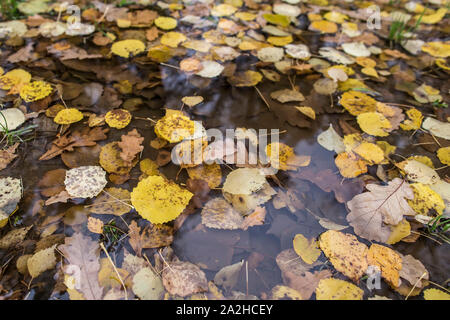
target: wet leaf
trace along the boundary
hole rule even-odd
[[[320,248],[336,269],[351,279],[355,281],[359,280],[366,270],[368,266],[367,256],[368,250],[366,245],[358,241],[356,237],[350,234],[346,234],[338,231],[328,230],[319,237],[319,244]]]
[[[173,182],[169,182],[160,176],[150,176],[140,181],[131,193],[131,201],[137,212],[144,218],[153,223],[164,223],[175,219],[184,209],[187,205],[193,194],[187,190],[183,189]]]

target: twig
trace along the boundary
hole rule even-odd
[[[112,260],[103,243],[102,241],[100,244],[100,246],[105,253],[108,259],[117,275],[124,289],[125,299],[126,300],[128,300],[128,296],[126,287],[121,277],[121,276]]]
[[[258,88],[255,85],[254,87],[259,95],[260,95],[261,99],[263,100],[270,111],[271,111],[270,105],[269,104]]]
[[[427,272],[424,272],[421,276],[416,282],[408,294],[405,298],[406,301],[411,294],[418,284],[422,279],[426,274],[427,276]]]

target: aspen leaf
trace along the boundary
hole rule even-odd
[[[450,165],[450,147],[442,147],[437,150],[437,156],[441,162],[442,163],[446,165]]]
[[[342,96],[340,100],[340,104],[352,115],[357,116],[363,113],[376,111],[376,101],[369,96],[361,92],[357,91],[346,91]]]
[[[83,119],[83,114],[78,109],[72,108],[67,108],[58,112],[54,119],[54,122],[58,124],[63,124],[65,125],[77,122]]]
[[[67,170],[64,182],[67,191],[71,197],[78,198],[89,198],[97,196],[103,189],[107,183],[105,176],[106,176],[106,172],[99,166],[84,166],[68,170]]]
[[[178,45],[187,39],[185,35],[181,33],[177,32],[167,32],[162,36],[160,40],[161,44],[166,45],[170,47],[174,48],[178,47]]]
[[[438,289],[431,288],[429,289],[424,290],[424,299],[427,300],[450,300],[450,294],[448,294],[448,293]]]
[[[175,219],[186,207],[193,195],[190,191],[183,189],[173,182],[169,182],[160,176],[150,176],[140,181],[131,193],[131,201],[137,212],[144,218],[155,224],[164,223]]]
[[[368,267],[367,256],[368,249],[366,245],[358,241],[356,237],[350,234],[346,234],[338,231],[330,230],[320,235],[319,242],[320,248],[336,269],[351,279],[355,281],[359,280]]]
[[[339,153],[335,159],[335,163],[339,170],[342,176],[346,178],[353,178],[367,172],[367,163],[362,160],[357,158],[353,155],[347,152]]]
[[[145,51],[145,45],[142,41],[135,39],[129,39],[125,40],[114,42],[111,48],[111,52],[119,56],[124,58],[128,58],[131,56],[135,56]]]
[[[43,81],[34,81],[23,85],[20,90],[20,96],[23,100],[27,102],[31,102],[42,99],[48,96],[53,90],[52,86],[48,83]]]
[[[400,256],[393,250],[387,247],[376,244],[372,244],[369,249],[367,254],[368,264],[378,266],[381,270],[381,274],[384,279],[394,287],[398,287],[400,284],[400,276],[399,272],[402,268],[402,260]]]
[[[113,109],[115,110],[108,111],[105,116],[105,121],[110,127],[118,129],[122,129],[126,127],[130,122],[132,117],[129,111],[124,109]]]
[[[318,247],[317,241],[314,239],[308,239],[301,234],[297,234],[293,240],[293,247],[295,251],[302,259],[302,260],[308,264],[313,264],[318,258],[321,252]]]
[[[214,198],[216,199],[209,200],[204,206],[201,213],[202,217],[202,223],[206,226],[210,228],[221,229],[227,229],[229,230],[238,229],[242,226],[243,219],[242,215],[233,208],[226,200],[219,198]]]
[[[300,293],[296,290],[287,286],[280,285],[276,285],[272,290],[272,299],[277,300],[303,300],[303,299]]]
[[[177,20],[173,18],[160,16],[154,20],[155,25],[159,28],[165,30],[171,30],[176,28],[177,24]]]
[[[339,279],[329,278],[329,279],[321,279],[316,290],[316,299],[319,300],[362,300],[363,296],[363,290],[362,290],[353,284]]]
[[[323,34],[324,33],[336,33],[338,29],[336,23],[329,21],[324,20],[320,20],[318,21],[314,21],[310,24],[309,29],[313,31],[319,31]]]

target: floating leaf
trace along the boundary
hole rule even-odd
[[[54,119],[54,122],[58,124],[63,124],[65,125],[77,122],[83,119],[83,113],[78,110],[79,109],[71,108],[67,108],[58,112]]]
[[[29,102],[30,102],[42,99],[48,96],[53,90],[52,86],[48,83],[43,81],[34,81],[23,85],[20,90],[20,96],[24,101]]]
[[[107,183],[105,176],[106,176],[106,172],[99,166],[84,166],[72,169],[66,171],[66,176],[64,182],[67,191],[71,197],[78,198],[89,198],[97,196],[103,189]]]
[[[163,223],[173,220],[180,215],[187,205],[193,194],[187,190],[183,189],[173,182],[169,182],[160,176],[150,176],[140,181],[131,193],[131,201],[137,212],[144,218],[153,223]]]
[[[113,109],[115,110],[108,111],[105,116],[105,122],[111,127],[118,129],[122,129],[126,127],[130,122],[132,117],[129,111],[124,109]]]
[[[356,237],[350,234],[346,234],[338,231],[329,230],[320,235],[319,242],[320,248],[324,253],[336,269],[351,279],[355,281],[359,280],[368,267],[367,256],[368,249],[366,245],[358,241]]]
[[[362,290],[353,284],[339,279],[329,278],[329,279],[321,279],[316,290],[316,299],[319,300],[362,300],[363,296],[363,290]]]
[[[135,56],[145,51],[145,45],[142,41],[135,39],[129,39],[125,40],[114,42],[111,48],[111,52],[119,56],[124,58],[128,58],[131,56]]]
[[[318,258],[321,252],[318,247],[317,241],[314,239],[308,239],[301,234],[297,234],[293,240],[293,247],[296,253],[301,257],[303,261],[309,264],[313,264]]]

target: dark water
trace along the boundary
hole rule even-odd
[[[176,233],[172,248],[179,258],[202,266],[209,280],[223,267],[244,259],[252,261],[248,271],[248,293],[259,296],[264,292],[268,293],[276,285],[282,283],[280,271],[274,259],[284,249],[292,248],[292,239],[298,232],[309,238],[318,236],[325,230],[307,210],[342,225],[347,225],[345,218],[347,211],[344,204],[337,201],[333,193],[326,193],[310,182],[294,178],[281,171],[278,175],[284,187],[296,191],[306,208],[293,213],[286,209],[275,210],[270,200],[266,205],[267,213],[265,224],[251,228],[247,231],[225,231],[202,228],[199,210],[190,216]],[[129,64],[126,70],[142,77],[154,71],[160,74],[162,85],[141,93],[144,102],[138,110],[132,111],[133,116],[157,119],[164,115],[164,108],[180,109],[182,97],[196,94],[204,97],[204,103],[188,111],[193,119],[202,121],[206,129],[213,128],[225,129],[238,127],[287,130],[280,137],[281,141],[295,148],[296,154],[312,156],[311,166],[320,171],[326,169],[337,172],[334,162],[334,153],[327,151],[316,142],[317,136],[332,123],[336,129],[340,119],[349,120],[349,124],[356,125],[356,120],[344,113],[338,105],[338,95],[332,96],[334,107],[330,108],[330,97],[322,97],[313,101],[315,110],[325,110],[318,113],[316,120],[307,121],[302,128],[288,124],[297,121],[279,113],[275,114],[265,105],[254,88],[233,88],[223,79],[217,79],[202,88],[192,85],[193,80],[169,67]],[[24,194],[18,210],[13,217],[18,217],[16,227],[34,225],[26,239],[39,240],[40,224],[45,218],[59,214],[74,206],[74,203],[45,206],[40,214],[34,210],[41,197],[37,183],[47,171],[58,168],[66,168],[59,156],[46,162],[37,160],[49,147],[57,131],[51,120],[42,115],[32,121],[40,125],[33,140],[20,145],[18,158],[6,169],[1,172],[2,176],[20,177],[23,182]],[[3,266],[1,284],[10,297],[34,299],[67,298],[66,294],[60,295],[52,292],[56,281],[52,270],[33,280],[30,290],[15,269],[16,258],[33,250],[33,240],[21,250],[11,251],[0,251],[0,261]],[[441,245],[422,236],[415,243],[398,243],[392,247],[404,254],[410,254],[421,261],[430,273],[430,280],[442,284],[448,279],[449,247],[446,243]],[[48,80],[56,76],[65,80],[79,82],[92,81],[111,86],[112,80],[98,79],[93,73],[60,65],[54,70],[44,70],[40,68],[27,68],[33,74],[39,74]],[[147,145],[155,136],[151,122],[135,119],[125,130],[110,129],[107,140],[99,142],[100,145],[119,140],[121,135],[135,127],[145,137],[143,158],[155,159],[158,152]],[[398,146],[397,153],[404,156],[416,155],[428,155],[438,165],[435,155],[420,147],[411,147],[418,137],[411,137],[410,133],[397,130],[385,139],[390,143]],[[408,103],[406,95],[393,89],[394,80],[390,79],[387,83],[365,82],[381,94],[378,100],[389,102]],[[257,86],[268,100],[271,91],[291,87],[284,75],[280,83],[273,83],[267,80]],[[114,260],[120,264],[123,254],[123,248],[133,252],[126,239],[108,247]],[[382,282],[382,289],[369,292],[364,284],[360,285],[366,292],[366,296],[381,295],[396,299],[404,299]],[[303,76],[297,76],[295,83],[306,97],[312,92],[312,81]],[[130,190],[138,183],[139,170],[136,166],[131,172],[132,179],[120,187]],[[171,163],[160,169],[168,178],[175,179],[179,168]],[[54,233],[69,236],[75,231],[69,226],[59,222],[59,227]],[[243,268],[237,285],[234,290],[246,292],[246,276]],[[256,60],[249,57],[238,58],[238,68],[245,69]],[[136,213],[131,212],[122,216],[128,224],[133,220],[143,220]],[[127,230],[125,223],[117,217],[116,222],[119,228]],[[187,175],[184,170],[179,176],[178,182],[185,182]],[[276,101],[270,100],[271,110],[281,107]],[[0,230],[2,236],[12,229],[10,225]],[[147,249],[144,254],[152,258],[155,250]],[[112,63],[125,64],[124,60],[114,58]],[[427,83],[438,83],[439,79],[427,78]],[[221,192],[212,190],[211,197],[220,196]],[[311,38],[312,52],[318,44]],[[227,167],[223,167],[224,178],[230,171]],[[112,218],[96,215],[106,222]],[[316,268],[332,268],[329,263]],[[321,254],[319,261],[326,263],[326,258]],[[441,170],[442,176],[449,175],[448,171]],[[374,167],[368,172],[375,176]],[[95,106],[88,110],[99,111]],[[334,272],[335,277],[343,277],[338,273]],[[343,232],[353,232],[350,227]],[[206,80],[196,79],[200,84]],[[168,63],[178,65],[174,60]]]

